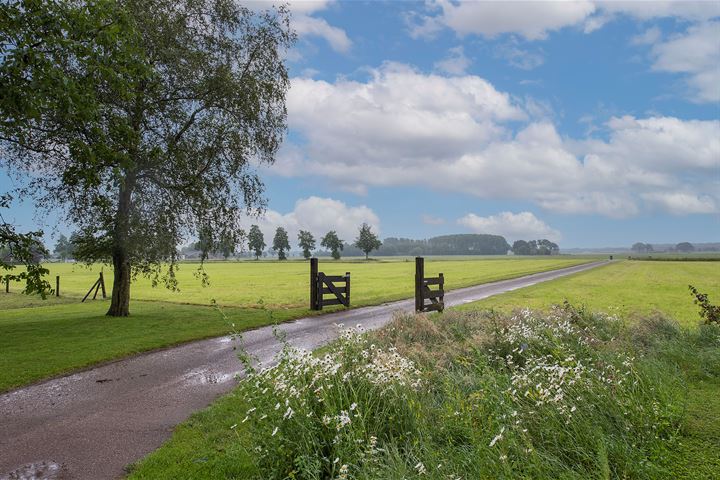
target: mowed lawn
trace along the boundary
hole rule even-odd
[[[149,280],[140,278],[132,287],[131,314],[130,318],[111,318],[104,316],[109,301],[95,300],[81,304],[80,300],[96,279],[100,268],[68,264],[50,264],[51,278],[61,276],[61,297],[43,300],[15,293],[0,293],[0,392],[38,380],[144,351],[198,339],[227,334],[231,329],[220,313],[208,305],[215,298],[238,331],[308,315],[309,264],[301,261],[269,262],[209,262],[205,268],[210,277],[210,287],[203,287],[194,274],[198,264],[182,264],[179,275],[180,291],[174,292],[161,287],[153,288]],[[356,262],[320,260],[321,270],[329,274],[340,274],[350,271],[352,278],[351,297],[353,307],[410,297],[413,293],[414,262],[402,260]],[[449,289],[521,276],[526,274],[574,265],[593,259],[578,257],[529,258],[429,259],[425,266],[428,275],[444,272]],[[112,272],[105,266],[108,294],[112,287]],[[19,284],[10,287],[18,292]]]
[[[592,310],[615,312],[632,322],[633,316],[657,310],[673,316],[690,330],[695,330],[700,320],[687,288],[689,282],[708,294],[715,304],[720,303],[720,271],[716,262],[639,262],[623,261],[459,307],[466,310],[491,308],[508,311],[527,306],[544,309],[567,299],[577,306],[585,305]],[[235,472],[223,478],[244,478],[254,473],[252,454],[253,445],[248,442],[249,436],[239,422],[248,407],[236,392],[222,398],[208,408],[196,414],[178,427],[170,441],[131,469],[130,479],[151,479],[176,478],[184,475],[194,478],[209,478]],[[720,383],[717,372],[706,372],[703,365],[693,364],[698,356],[686,356],[679,350],[676,354],[677,366],[684,374],[687,384],[687,410],[678,447],[662,462],[672,473],[670,478],[712,479],[720,476],[720,459],[717,455],[717,448],[720,443]]]

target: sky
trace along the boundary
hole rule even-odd
[[[578,2],[354,1],[291,1],[290,7],[299,41],[286,55],[292,84],[287,98],[289,130],[273,166],[261,170],[269,206],[264,218],[255,220],[270,238],[277,225],[288,229],[292,241],[301,227],[320,235],[333,228],[347,241],[353,241],[360,223],[367,222],[382,236],[421,238],[454,233],[503,234],[508,240],[548,238],[567,248],[626,246],[636,242],[663,243],[720,241],[720,2]],[[22,225],[34,225],[31,205],[17,203],[9,217]],[[272,1],[245,1],[254,11],[272,5]],[[8,189],[9,179],[0,174],[0,190]]]

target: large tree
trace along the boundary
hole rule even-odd
[[[248,236],[248,246],[250,251],[254,252],[257,260],[262,255],[263,251],[266,246],[263,233],[257,225],[252,225],[249,231]]]
[[[316,241],[314,237],[310,231],[300,230],[298,234],[298,243],[300,247],[303,251],[303,257],[308,260],[312,255],[311,251],[315,249]]]
[[[327,233],[321,240],[321,246],[327,248],[331,251],[331,255],[333,259],[337,260],[341,258],[340,251],[342,251],[344,247],[344,243],[337,235],[336,231],[332,230]]]
[[[285,7],[256,13],[230,0],[80,0],[72,2],[44,2],[29,0],[12,0],[1,4],[0,25],[0,140],[5,151],[0,160],[13,173],[26,174],[25,195],[34,194],[38,208],[63,207],[69,221],[81,230],[76,256],[87,262],[112,262],[115,271],[109,316],[128,316],[131,277],[141,274],[163,279],[168,287],[174,287],[177,246],[202,231],[211,246],[220,238],[236,238],[241,214],[263,209],[262,184],[253,166],[272,162],[286,130],[285,100],[289,82],[283,54],[294,40]]]
[[[290,247],[288,235],[287,231],[282,227],[277,227],[275,235],[273,241],[273,250],[277,252],[279,260],[286,260],[287,258],[285,251],[289,251]]]
[[[376,234],[373,233],[371,227],[367,223],[363,223],[359,229],[359,233],[353,245],[361,250],[366,256],[367,260],[370,252],[381,247],[382,243],[379,239]]]

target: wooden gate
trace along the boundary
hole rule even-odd
[[[318,272],[318,258],[310,258],[311,269],[310,276],[310,310],[322,310],[323,306],[338,305],[342,305],[349,309],[350,303],[350,273],[348,272],[343,276],[335,276],[327,275],[323,272]],[[333,297],[328,299],[323,298],[326,295],[333,295]],[[338,286],[337,283],[344,284],[343,286]]]
[[[444,311],[444,277],[441,272],[438,277],[424,277],[424,257],[416,257],[415,294],[415,310],[419,312],[436,311]],[[437,285],[438,287],[435,291],[430,288],[431,285]],[[430,300],[430,303],[426,303],[426,300]]]
[[[98,280],[96,281],[82,300],[81,303],[85,301],[94,290],[93,300],[95,300],[100,289],[102,290],[102,298],[105,299],[106,297],[106,291],[104,279],[102,270],[100,271]],[[59,289],[59,276],[58,278],[58,291]]]

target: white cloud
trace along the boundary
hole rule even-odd
[[[649,28],[642,33],[632,38],[631,43],[634,45],[652,45],[658,42],[662,38],[662,33],[660,29],[656,26]]]
[[[600,28],[617,16],[629,16],[643,21],[656,18],[673,17],[689,21],[704,21],[720,16],[720,2],[712,1],[601,1],[578,0],[562,1],[508,1],[437,0],[428,2],[425,14],[417,13],[409,17],[413,22],[410,32],[413,37],[430,37],[436,35],[442,28],[450,28],[461,36],[472,34],[492,38],[502,34],[517,34],[529,40],[543,40],[551,32],[570,27],[582,28],[585,33],[590,33]]]
[[[450,75],[463,75],[472,62],[465,54],[464,51],[463,46],[458,46],[450,49],[446,58],[435,63],[435,68]]]
[[[369,80],[361,82],[340,79],[333,83],[310,79],[294,78],[288,99],[290,127],[303,141],[285,146],[273,171],[281,175],[323,177],[334,187],[365,193],[367,187],[409,185],[468,194],[481,198],[521,199],[555,212],[599,214],[612,217],[633,216],[650,204],[643,194],[691,192],[700,198],[720,198],[718,191],[706,182],[720,169],[720,121],[684,120],[672,117],[614,117],[602,127],[606,140],[561,138],[547,113],[530,102],[519,102],[481,78],[470,75],[450,77],[422,74],[405,65],[387,64],[370,72]],[[674,206],[656,203],[656,207],[675,212]]]
[[[364,222],[369,224],[376,234],[380,232],[380,221],[377,215],[367,206],[349,206],[343,202],[335,199],[312,196],[297,201],[292,211],[284,214],[269,208],[261,218],[247,218],[243,223],[247,230],[251,224],[257,224],[263,232],[266,244],[271,245],[276,229],[280,227],[286,228],[292,246],[296,246],[298,230],[308,230],[315,236],[318,247],[321,237],[331,230],[335,230],[340,238],[348,242],[354,241],[360,225]]]
[[[472,213],[466,215],[458,220],[458,224],[462,225],[477,233],[494,234],[503,236],[510,241],[521,239],[525,240],[546,238],[552,241],[556,241],[560,240],[561,236],[560,232],[552,228],[538,218],[531,212],[526,211],[518,213],[505,212],[485,217],[481,217]]]
[[[718,206],[716,201],[711,197],[706,195],[700,196],[693,193],[685,193],[678,192],[674,193],[651,193],[643,194],[643,198],[651,204],[659,207],[664,210],[676,215],[699,214],[707,214],[718,213]]]
[[[288,0],[284,1],[268,0],[242,0],[238,2],[254,10],[262,10],[281,5],[287,4],[292,15],[291,26],[297,33],[301,37],[316,36],[324,39],[328,42],[332,49],[338,52],[345,53],[350,50],[352,43],[345,31],[340,28],[331,25],[325,20],[312,15],[326,9],[334,2],[330,0]]]
[[[677,73],[683,73],[688,75],[687,83],[690,88],[692,98],[699,102],[720,102],[720,21],[714,21],[691,26],[684,34],[671,38],[664,42],[655,44],[652,48],[652,55],[654,59],[653,70]]]
[[[411,30],[411,34],[418,36],[433,34],[439,29],[439,25],[451,28],[460,35],[477,34],[492,38],[503,33],[515,33],[531,40],[544,39],[549,32],[580,23],[595,11],[595,5],[589,1],[536,2],[532,1],[520,2],[484,2],[468,1],[452,2],[448,0],[437,0],[432,7],[439,10],[440,14],[423,17]]]
[[[349,51],[352,45],[351,41],[348,37],[345,31],[337,27],[329,25],[326,20],[306,15],[294,15],[292,25],[299,36],[318,36],[325,39],[330,45],[333,50],[341,53],[345,53]]]

